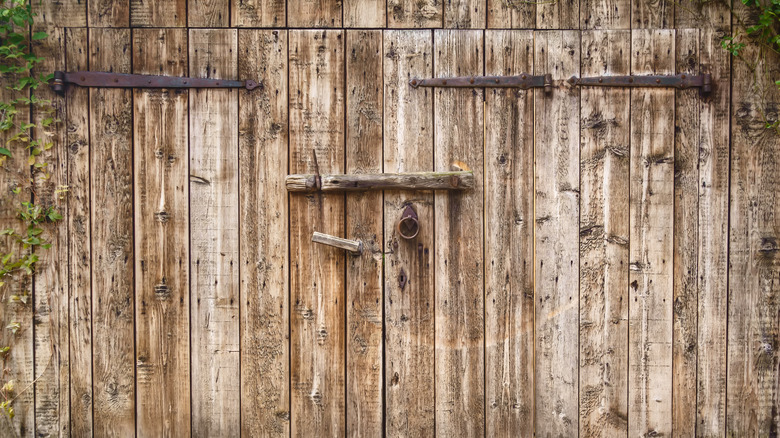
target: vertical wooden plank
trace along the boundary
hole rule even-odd
[[[581,90],[581,154],[580,158],[581,190],[579,237],[580,257],[580,353],[580,394],[580,434],[587,437],[627,435],[628,402],[627,398],[628,368],[628,308],[629,248],[629,89],[586,87]],[[630,69],[630,31],[599,31],[582,32],[582,76],[627,75]]]
[[[233,89],[197,89],[189,92],[190,122],[190,258],[191,348],[192,434],[198,436],[232,436],[240,434],[239,282],[238,177],[238,92]],[[237,79],[237,35],[235,30],[189,30],[189,58],[190,74],[195,77]]]
[[[385,302],[385,411],[387,436],[424,436],[434,430],[434,277],[432,260],[434,239],[433,212],[434,194],[430,192],[386,191],[384,198],[385,269],[384,274]],[[412,77],[424,78],[433,76],[433,56],[432,33],[426,30],[406,31],[385,31],[384,39],[384,172],[433,171],[433,94],[431,89],[413,89],[407,84]],[[422,226],[416,239],[410,242],[398,236],[395,226],[408,205],[412,205]]]
[[[286,24],[286,0],[232,0],[230,8],[231,14],[231,25],[237,27],[284,27]]]
[[[239,77],[253,79],[263,83],[263,88],[239,91],[239,136],[240,234],[241,327],[241,410],[242,434],[246,436],[288,436],[290,427],[289,394],[288,207],[284,180],[288,167],[288,152],[287,31],[238,30],[238,61]]]
[[[674,202],[674,89],[633,89],[631,93],[630,234],[629,341],[629,435],[662,434],[671,434],[672,416],[673,258]],[[674,70],[675,38],[672,30],[634,30],[632,34],[632,74],[671,74]]]
[[[383,423],[382,377],[383,373],[383,322],[382,301],[383,220],[382,191],[346,194],[346,236],[351,239],[359,239],[363,244],[363,255],[348,257],[346,279],[347,365],[347,436],[382,437]],[[346,174],[382,173],[382,133],[383,117],[382,30],[346,31],[346,81],[348,85],[346,99]]]
[[[230,0],[188,0],[186,8],[188,27],[228,27],[230,18]]]
[[[135,89],[134,94],[134,141],[136,286],[135,291],[136,317],[136,347],[138,434],[144,436],[175,436],[188,435],[190,431],[189,288],[188,274],[189,260],[188,159],[187,90]],[[187,74],[187,30],[171,29],[138,29],[133,31],[133,73],[148,74],[183,76]]]
[[[727,417],[727,436],[773,436],[780,428],[780,375],[778,346],[780,342],[780,299],[780,230],[780,138],[776,129],[765,129],[766,122],[776,122],[780,100],[780,90],[771,82],[780,76],[780,56],[749,44],[733,62],[731,125],[732,138],[729,257]],[[751,17],[744,23],[751,26],[756,17]]]
[[[695,1],[679,3],[675,4],[674,19],[674,24],[676,29],[696,28],[712,30],[730,31],[731,25],[731,0],[723,0],[719,1]]]
[[[345,435],[345,256],[344,251],[311,243],[313,230],[344,237],[345,197],[341,193],[290,194],[291,336],[292,435],[313,434],[324,436]],[[320,173],[342,173],[344,169],[344,123],[345,117],[344,64],[345,60],[343,31],[297,30],[290,32],[289,56],[290,116],[290,173],[314,173],[318,167]],[[315,151],[318,165],[313,161]]]
[[[674,179],[673,266],[673,345],[672,431],[687,436],[694,436],[696,431],[697,350],[698,275],[698,203],[700,128],[700,93],[696,90],[686,90],[676,93],[675,104]],[[676,59],[677,73],[697,74],[699,70],[699,29],[686,29],[676,31]]]
[[[600,29],[609,30],[630,29],[631,0],[581,0],[580,5],[580,29]]]
[[[441,0],[387,0],[387,26],[390,28],[437,28],[442,26],[443,22],[443,4]]]
[[[45,224],[43,237],[53,246],[47,250],[40,250],[34,283],[34,346],[36,383],[34,388],[36,434],[43,436],[69,431],[69,352],[68,317],[68,222],[64,219],[53,224]],[[46,169],[34,173],[36,202],[43,207],[54,207],[63,218],[68,218],[67,199],[57,190],[68,184],[67,175],[68,168],[66,134],[66,126],[62,123],[56,123],[46,130],[37,129],[33,135],[42,143],[51,143],[52,148],[42,151],[38,158],[39,162],[47,163]],[[44,60],[32,72],[36,75],[45,75],[56,70],[64,70],[66,66],[66,38],[64,30],[46,25],[35,25],[35,31],[46,31],[50,36],[33,44],[33,52]],[[52,117],[62,120],[65,101],[64,96],[55,93],[48,87],[42,87],[32,93],[36,96],[52,102],[53,114],[33,107],[33,122],[40,124],[44,119]]]
[[[307,27],[342,27],[342,1],[338,0],[288,0],[288,26],[304,28]]]
[[[92,237],[93,268],[92,279],[94,295],[92,299],[94,434],[117,436],[134,434],[135,425],[134,324],[133,285],[134,281],[133,208],[132,91],[124,89],[95,89],[90,89],[90,134],[93,146],[91,151]],[[129,29],[90,29],[90,66],[91,70],[131,73],[131,37]]]
[[[578,29],[580,22],[580,0],[557,0],[552,2],[540,2],[536,4],[536,29]]]
[[[89,118],[89,89],[78,87],[68,87],[65,92],[66,101],[63,122],[66,126],[68,153],[68,185],[69,279],[68,283],[69,311],[70,365],[69,373],[70,387],[69,401],[70,417],[69,431],[72,436],[91,436],[93,428],[92,419],[93,398],[92,393],[92,288],[91,215],[91,190]],[[86,28],[66,29],[67,69],[71,71],[88,70],[88,33]]]
[[[579,264],[579,135],[580,130],[579,107],[579,91],[563,80],[573,75],[579,75],[580,51],[579,33],[572,31],[550,31],[535,33],[535,72],[552,74],[555,81],[559,81],[551,94],[547,95],[541,90],[534,90],[535,134],[535,241],[536,249],[535,272],[535,431],[538,436],[570,436],[578,434],[578,364]]]
[[[130,0],[130,22],[132,27],[183,27],[187,25],[187,0]]]
[[[670,0],[631,0],[631,7],[632,29],[649,29],[668,28],[673,26],[674,22],[674,7],[676,3]]]
[[[486,2],[483,0],[449,0],[444,3],[444,28],[467,29],[484,29],[487,23]]]
[[[536,16],[536,4],[528,1],[487,0],[487,28],[508,28],[512,29],[531,28],[535,28]]]
[[[344,27],[357,28],[381,28],[385,27],[386,21],[386,4],[385,0],[344,0],[344,19]]]
[[[42,24],[46,27],[83,27],[87,26],[87,4],[86,0],[62,0],[58,1],[51,1],[45,2],[41,1],[37,1],[30,2],[34,13],[38,13],[35,19],[36,24]]]
[[[130,23],[130,0],[91,0],[87,2],[87,18],[88,26],[92,28],[105,27],[127,27]],[[131,0],[134,1],[143,1],[141,0]]]
[[[435,374],[436,432],[444,436],[476,436],[484,434],[484,316],[483,205],[483,118],[483,89],[466,89],[436,88],[434,94],[435,170],[449,170],[453,162],[460,161],[475,172],[476,189],[461,193],[437,193],[435,199],[436,297],[435,301],[436,367]],[[478,75],[483,74],[483,31],[457,31],[443,30],[434,32],[434,77]]]
[[[486,224],[485,243],[485,320],[486,436],[531,436],[533,429],[533,353],[534,331],[533,270],[533,197],[528,195],[533,192],[533,95],[531,91],[492,88],[486,90],[485,107],[485,219]],[[533,73],[533,31],[487,31],[485,37],[486,75],[517,75],[523,73]]]
[[[728,293],[728,252],[729,168],[730,145],[729,130],[730,80],[730,55],[720,45],[722,34],[718,30],[702,29],[700,36],[700,72],[712,74],[714,90],[709,99],[700,99],[697,104],[700,109],[699,183],[698,220],[699,227],[698,256],[699,299],[698,304],[697,408],[696,433],[705,436],[723,435],[726,428],[727,305]]]

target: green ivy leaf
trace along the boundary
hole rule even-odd
[[[48,37],[48,34],[45,32],[37,32],[33,34],[32,39],[33,40],[35,41],[44,39]]]
[[[12,157],[12,154],[9,149],[1,147],[0,148],[0,155],[4,155],[10,157]]]

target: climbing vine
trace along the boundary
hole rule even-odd
[[[51,75],[35,75],[32,70],[44,59],[34,56],[31,45],[33,41],[48,38],[46,32],[31,32],[35,14],[27,0],[0,0],[0,73],[2,77],[0,93],[0,181],[0,194],[4,223],[0,224],[0,294],[3,315],[14,315],[5,309],[15,306],[30,306],[32,277],[41,251],[52,247],[44,236],[44,224],[58,221],[62,218],[53,205],[41,205],[35,191],[35,182],[49,178],[46,162],[42,160],[43,152],[53,147],[51,130],[58,121],[50,100],[40,98],[35,92],[51,79]],[[0,322],[8,334],[1,337],[0,354],[3,364],[0,388],[0,409],[11,419],[14,415],[13,400],[28,388],[18,391],[13,380],[9,378],[13,371],[8,368],[8,358],[14,354],[12,338],[22,329],[22,322],[9,320]],[[15,211],[18,221],[10,221],[9,211]],[[30,122],[32,111],[37,115],[34,122]],[[24,160],[21,166],[16,165],[17,160]]]

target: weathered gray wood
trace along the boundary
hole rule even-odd
[[[483,122],[483,91],[478,89],[457,89],[439,88],[434,90],[434,165],[436,169],[445,169],[455,160],[467,161],[475,170],[475,190],[437,193],[435,197],[435,253],[436,387],[436,433],[445,436],[478,436],[484,434],[484,326],[483,205]],[[434,33],[434,77],[477,75],[483,74],[483,31],[466,31],[438,30]]]
[[[512,29],[531,28],[535,28],[536,16],[536,3],[523,0],[487,0],[487,28],[508,28]]]
[[[286,24],[286,0],[231,0],[231,25],[235,27],[284,27]],[[243,77],[243,75],[238,76]]]
[[[674,19],[674,24],[676,29],[698,28],[701,30],[730,31],[732,18],[730,6],[732,0],[714,0],[710,1],[689,1],[675,2]],[[737,0],[733,3],[741,3]]]
[[[534,346],[533,255],[533,92],[508,89],[491,89],[486,91],[485,108],[485,223],[485,320],[486,436],[530,436],[533,430],[533,350]],[[533,71],[533,31],[486,31],[486,75],[507,75]]]
[[[312,242],[326,245],[345,250],[355,254],[361,254],[363,250],[363,246],[361,242],[357,240],[346,239],[322,233],[315,231],[312,236]]]
[[[434,416],[434,265],[433,192],[389,191],[384,194],[384,211],[385,261],[384,265],[385,349],[385,414],[386,436],[428,436],[435,427]],[[408,85],[409,77],[431,77],[433,57],[432,32],[424,30],[392,30],[384,33],[384,170],[395,172],[433,170],[433,89],[415,90]],[[399,237],[395,225],[408,204],[415,210],[421,225],[418,236],[411,243]]]
[[[585,437],[624,436],[628,433],[628,353],[627,349],[628,337],[629,215],[629,106],[630,90],[614,88],[582,88],[581,93],[581,145],[580,260],[580,392],[580,435]],[[582,74],[586,76],[625,75],[630,71],[630,31],[599,31],[582,32]]]
[[[342,26],[343,4],[343,0],[287,0],[288,16],[288,26],[292,27],[307,28],[330,28]]]
[[[535,72],[550,72],[558,84],[549,96],[541,90],[534,90],[535,132],[535,244],[536,251],[535,270],[535,431],[538,436],[575,436],[578,428],[578,379],[579,239],[579,148],[579,89],[570,87],[563,80],[579,72],[580,48],[579,33],[575,31],[535,32]]]
[[[342,0],[343,6],[343,17],[344,27],[351,28],[384,28],[386,23],[386,11],[387,9],[385,0]]]
[[[443,28],[466,29],[484,29],[486,26],[487,15],[486,14],[486,2],[483,0],[450,0],[443,2],[444,7],[443,12],[444,23]]]
[[[656,434],[671,435],[672,415],[672,352],[673,264],[674,184],[674,90],[662,89],[632,89],[631,94],[630,235],[629,334],[629,436]],[[674,70],[674,32],[667,30],[633,30],[632,35],[632,74],[671,74]]]
[[[442,27],[443,21],[443,4],[441,0],[387,0],[387,22],[389,28],[437,28]]]
[[[580,22],[580,2],[577,0],[556,0],[554,1],[546,1],[536,2],[536,29],[578,29]]]
[[[302,174],[288,175],[286,179],[287,190],[292,192],[341,191],[399,190],[468,190],[476,187],[473,171],[452,171],[450,172],[415,172],[405,173],[320,175],[321,186],[318,190],[317,174]]]
[[[581,0],[580,7],[580,27],[583,29],[592,29],[615,30],[630,29],[631,0]],[[692,1],[684,3],[697,3]]]
[[[631,0],[631,17],[632,21],[631,25],[632,29],[647,29],[668,28],[673,26],[674,22],[674,12],[676,3],[682,5],[683,2],[678,3],[673,0]],[[686,1],[685,4],[692,3]]]

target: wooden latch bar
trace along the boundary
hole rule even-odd
[[[67,84],[72,84],[84,87],[122,88],[244,88],[251,90],[263,85],[253,80],[228,80],[204,78],[196,78],[152,75],[126,74],[106,72],[88,72],[84,71],[70,72],[55,71],[51,87],[56,92],[62,92]]]
[[[312,242],[326,245],[345,250],[353,254],[360,255],[364,249],[361,241],[357,240],[350,240],[318,232],[315,231],[312,236]]]
[[[475,179],[472,171],[448,171],[446,172],[389,173],[377,174],[333,174],[329,175],[307,174],[293,174],[286,177],[286,189],[291,192],[342,191],[361,191],[395,189],[404,190],[467,190],[475,187]]]
[[[712,92],[712,79],[711,74],[692,75],[682,74],[676,75],[650,75],[636,76],[632,75],[622,76],[610,76],[588,77],[581,78],[573,77],[568,80],[574,86],[617,87],[633,88],[638,87],[661,88],[675,88],[679,89],[700,88],[701,94],[706,94]]]
[[[524,73],[516,76],[480,76],[460,77],[419,79],[415,78],[409,81],[411,86],[415,88],[422,87],[440,87],[463,88],[517,88],[524,89],[537,88],[543,88],[548,93],[552,91],[552,78],[551,74],[539,75],[532,75]]]

